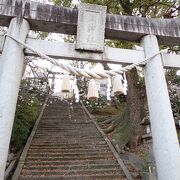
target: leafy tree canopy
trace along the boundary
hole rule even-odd
[[[178,15],[178,11],[180,10],[179,3],[178,1],[166,0],[82,0],[78,2],[83,2],[87,3],[103,5],[107,6],[107,9],[108,13],[120,14],[125,15],[131,15],[143,17],[158,17],[171,18]],[[61,6],[68,7],[72,6],[73,0],[53,0],[54,3]]]

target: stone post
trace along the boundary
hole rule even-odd
[[[9,146],[11,135],[16,107],[16,106],[21,79],[24,61],[24,58],[23,47],[21,46],[13,40],[8,37],[7,36],[4,46],[1,60],[3,61],[0,73],[0,180],[3,180],[6,163],[7,159]],[[13,18],[10,23],[9,29],[8,30],[8,34],[24,42],[29,31],[29,24],[26,20],[18,18]]]
[[[153,141],[153,150],[156,162],[157,172],[158,176],[158,180],[180,180],[180,151],[175,124],[172,112],[168,91],[166,82],[164,72],[161,56],[162,55],[158,55],[151,60],[147,63],[144,69],[147,96],[149,109]],[[149,57],[153,55],[159,51],[158,42],[156,36],[152,35],[147,35],[142,39],[141,43],[144,49],[145,53],[145,57]]]

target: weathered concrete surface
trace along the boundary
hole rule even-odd
[[[150,116],[151,125],[153,141],[153,150],[156,162],[157,172],[158,176],[158,180],[180,180],[180,149],[176,129],[173,116],[172,110],[169,97],[163,66],[160,54],[147,63],[144,69],[145,80],[147,97]],[[143,38],[141,43],[144,48],[145,56],[148,57],[158,52],[159,51],[158,42],[156,36],[152,35],[148,35]]]
[[[8,154],[9,146],[11,135],[13,124],[17,101],[20,84],[22,76],[23,69],[24,63],[24,58],[23,47],[18,45],[18,44],[11,39],[7,38],[4,45],[4,49],[2,55],[1,60],[3,60],[3,63],[0,63],[2,67],[1,66],[0,75],[0,100],[1,98],[0,105],[0,180],[3,180],[4,176],[4,172],[6,165],[7,158]],[[29,25],[27,21],[23,19],[20,22],[18,18],[13,18],[11,21],[8,31],[9,34],[22,41],[25,41],[27,35],[29,31]]]
[[[93,51],[98,52],[103,52],[104,50],[104,37],[105,31],[106,13],[107,7],[105,6],[95,5],[83,3],[82,2],[79,6],[78,15],[77,38],[76,45],[76,49],[83,50]]]
[[[77,9],[72,9],[55,6],[40,3],[30,2],[26,0],[0,0],[0,26],[8,26],[11,18],[15,16],[23,16],[31,25],[31,29],[33,30],[51,32],[55,32],[73,35],[76,34],[77,28],[77,23],[78,13]],[[179,45],[180,41],[180,19],[160,19],[140,18],[127,16],[113,15],[108,14],[106,17],[106,22],[105,37],[108,39],[119,39],[137,42],[139,42],[142,37],[147,34],[152,34],[157,36],[160,44],[173,45]]]

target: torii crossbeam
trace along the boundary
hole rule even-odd
[[[179,45],[180,41],[180,19],[150,19],[107,14],[106,18],[105,35],[105,39],[117,39],[135,42],[140,42],[144,50],[141,51],[110,48],[106,48],[102,54],[89,52],[81,53],[76,51],[73,44],[63,44],[59,42],[50,42],[31,39],[26,37],[30,30],[53,32],[75,35],[77,30],[78,10],[37,3],[26,0],[0,0],[0,26],[9,26],[8,30],[8,34],[35,47],[48,55],[58,58],[89,60],[100,62],[108,62],[130,64],[139,61],[139,59],[151,56],[160,51],[157,43],[168,45]],[[159,180],[180,180],[180,150],[175,126],[163,68],[175,68],[180,69],[180,59],[179,55],[173,55],[165,54],[163,63],[160,55],[158,55],[148,62],[144,68],[146,86],[151,123],[153,140],[153,146]],[[13,122],[22,72],[24,60],[24,55],[35,55],[26,49],[23,53],[23,47],[10,38],[6,38],[4,43],[0,36],[0,43],[3,44],[2,55],[0,58],[0,134],[0,180],[3,180]]]
[[[0,0],[0,22],[1,26],[9,26],[9,23],[12,17],[20,16],[24,17],[31,25],[31,30],[40,31],[53,32],[72,35],[76,35],[77,24],[78,14],[78,10],[45,4],[35,2],[26,0]],[[179,45],[180,41],[180,19],[159,19],[143,18],[128,16],[117,15],[107,14],[106,19],[105,35],[106,39],[117,39],[131,41],[135,42],[139,42],[142,37],[148,34],[152,34],[157,36],[159,44],[174,45]]]

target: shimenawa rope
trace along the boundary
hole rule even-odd
[[[7,34],[3,35],[12,39],[21,45],[25,48],[28,49],[39,56],[40,57],[47,60],[48,61],[56,66],[57,66],[69,72],[70,74],[78,76],[83,76],[87,78],[91,78],[98,79],[107,78],[113,76],[115,76],[119,74],[123,74],[123,73],[128,71],[143,63],[145,63],[160,54],[163,59],[163,52],[166,52],[167,50],[168,49],[164,49],[158,52],[151,56],[146,58],[139,62],[129,65],[125,66],[118,70],[104,70],[100,72],[101,71],[95,71],[83,69],[78,68],[67,65],[60,62],[57,62],[57,60],[53,59],[37,50],[25,43]]]

